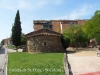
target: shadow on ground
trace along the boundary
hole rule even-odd
[[[72,54],[76,53],[76,51],[67,51],[67,54]]]
[[[68,61],[69,73],[69,75],[73,75],[71,68],[71,66]]]
[[[69,49],[65,49],[67,50],[67,54],[71,54],[80,52],[85,51],[96,51],[98,49],[96,48],[78,48],[78,50],[71,48]]]
[[[68,60],[68,56],[66,56],[67,61],[68,63],[69,75],[73,75],[72,71],[71,66]],[[66,52],[66,54],[67,54],[67,53]]]

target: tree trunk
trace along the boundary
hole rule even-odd
[[[74,50],[74,45],[75,47],[74,42],[72,45],[72,46]]]
[[[78,50],[78,43],[76,41],[76,50]]]
[[[16,52],[18,52],[18,46],[16,46]]]

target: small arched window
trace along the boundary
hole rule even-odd
[[[46,46],[46,42],[44,42],[44,46]]]

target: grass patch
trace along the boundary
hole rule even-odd
[[[30,54],[25,52],[23,53],[19,52],[15,53],[17,52],[13,53],[9,53],[9,55],[8,60],[9,58],[8,65],[8,75],[64,75],[63,60],[64,54],[62,53],[49,53],[35,54]]]

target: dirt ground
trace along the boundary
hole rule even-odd
[[[68,54],[73,54],[73,56],[97,56],[97,48],[79,48],[78,50],[71,48],[67,48]]]
[[[67,54],[68,58],[68,61],[70,66],[70,70],[72,73],[72,75],[100,75],[100,57],[97,56],[97,48],[79,48],[78,50],[74,50],[71,48],[66,49],[68,50]]]

